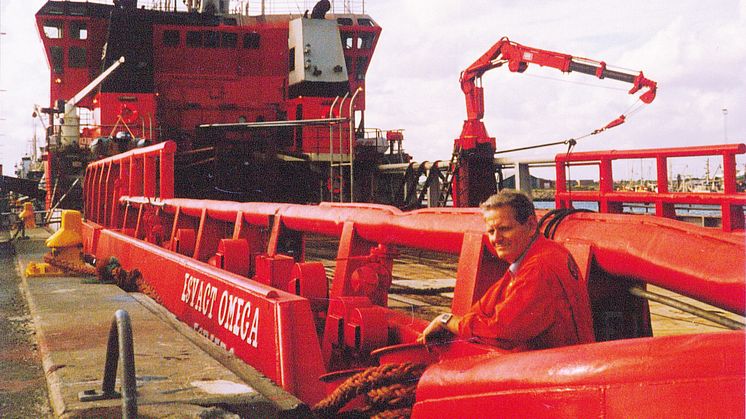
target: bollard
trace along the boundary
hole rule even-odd
[[[113,317],[109,334],[102,387],[102,391],[88,390],[79,393],[79,400],[82,402],[122,398],[122,418],[137,418],[137,406],[136,383],[132,330],[129,315],[125,310],[120,309],[116,311]],[[121,394],[115,391],[116,374],[119,363],[122,363]]]

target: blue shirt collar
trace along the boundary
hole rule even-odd
[[[523,251],[519,257],[516,261],[510,264],[509,268],[508,268],[512,275],[516,274],[525,256],[538,237],[539,233],[535,233],[532,238],[530,242]]]

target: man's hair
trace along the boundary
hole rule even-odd
[[[479,206],[484,211],[497,209],[498,208],[509,207],[513,208],[516,221],[522,224],[526,223],[529,217],[535,214],[535,209],[531,198],[524,192],[512,189],[504,189],[499,192],[491,196]]]

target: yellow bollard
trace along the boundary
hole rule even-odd
[[[84,272],[91,275],[95,268],[88,267],[83,260],[82,249],[82,217],[80,211],[66,210],[62,212],[60,229],[46,240],[46,246],[52,249],[51,253],[44,258],[50,263],[36,263],[32,262],[27,266],[26,273],[27,276],[60,276],[63,272],[58,268],[62,268],[65,271]]]
[[[61,217],[61,228],[46,240],[46,246],[52,248],[62,248],[82,245],[82,216],[79,211],[71,210],[63,210]]]
[[[25,202],[23,206],[23,211],[19,214],[19,218],[23,221],[25,229],[31,229],[36,228],[35,217],[33,203],[29,202]]]

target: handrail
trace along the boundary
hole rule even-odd
[[[353,141],[355,134],[355,126],[354,109],[355,101],[359,93],[363,91],[362,87],[358,87],[350,100],[348,113],[349,119],[349,154],[350,176],[350,202],[354,202],[354,152]]]
[[[557,208],[570,208],[575,201],[596,201],[599,205],[599,211],[603,213],[621,213],[624,202],[651,202],[655,204],[655,215],[666,218],[676,218],[675,206],[681,204],[707,204],[721,206],[723,231],[744,231],[744,218],[743,209],[746,204],[746,193],[737,191],[735,155],[746,153],[746,144],[725,144],[721,145],[637,150],[615,150],[559,154],[554,158],[557,178],[555,199]],[[721,156],[723,160],[723,193],[669,192],[667,164],[669,158],[682,157],[700,157],[703,156]],[[634,192],[614,191],[613,160],[638,159],[656,159],[656,192]],[[570,191],[567,186],[567,168],[581,165],[599,165],[599,191]]]
[[[174,161],[176,149],[176,144],[172,141],[167,141],[150,146],[136,149],[90,163],[87,167],[84,186],[85,205],[84,206],[86,217],[98,223],[104,224],[110,221],[119,219],[120,213],[117,203],[121,196],[140,196],[165,199],[174,197]]]
[[[122,398],[122,418],[137,418],[137,405],[136,382],[132,331],[130,317],[126,310],[118,309],[112,319],[107,346],[104,374],[102,385],[102,391],[88,390],[79,393],[79,401],[84,402]],[[122,365],[121,394],[115,391],[117,367],[121,360]]]

